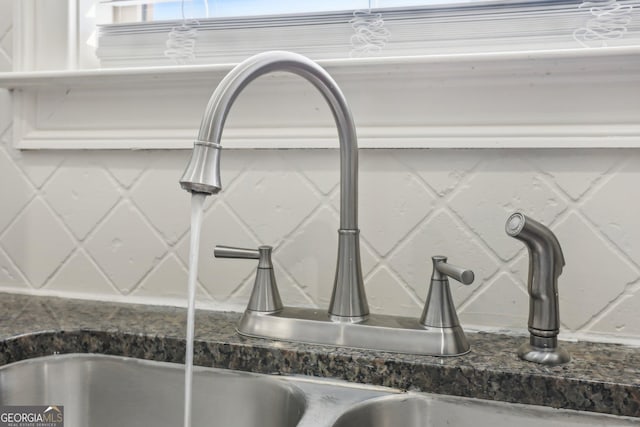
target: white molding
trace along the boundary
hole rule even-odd
[[[360,146],[366,148],[629,147],[640,147],[640,50],[633,48],[610,48],[599,50],[576,50],[317,61],[335,78],[350,102],[358,130]],[[0,86],[14,89],[14,143],[20,149],[118,149],[189,148],[197,132],[202,112],[213,89],[233,64],[192,66],[0,74]],[[325,148],[338,146],[329,110],[316,90],[296,76],[279,73],[265,76],[248,86],[232,110],[222,144],[228,148]]]

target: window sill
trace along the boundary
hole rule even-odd
[[[364,148],[640,147],[640,48],[616,48],[385,58],[326,60],[318,61],[337,81],[350,103],[358,129],[359,145]],[[0,86],[14,90],[14,143],[20,149],[127,149],[190,148],[207,101],[215,87],[234,64],[18,73],[0,73]],[[299,77],[283,73],[274,73],[261,78],[247,87],[232,109],[222,143],[229,148],[325,148],[337,146],[337,138],[330,113],[319,93]]]

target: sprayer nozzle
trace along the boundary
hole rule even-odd
[[[525,217],[522,213],[516,212],[511,215],[507,220],[505,227],[505,230],[508,235],[513,236],[518,235],[523,228],[526,222]]]

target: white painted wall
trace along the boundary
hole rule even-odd
[[[360,212],[363,266],[371,311],[418,316],[426,295],[432,255],[448,255],[451,262],[475,270],[477,282],[470,286],[453,285],[453,292],[464,327],[524,329],[529,308],[526,290],[527,258],[524,246],[504,233],[504,223],[509,213],[518,208],[551,227],[557,233],[568,263],[558,284],[565,337],[569,331],[591,339],[640,340],[640,264],[640,149],[570,150],[362,150],[360,161]],[[185,151],[18,151],[11,147],[11,95],[2,90],[0,102],[0,290],[137,302],[183,304],[186,299],[189,215],[189,195],[177,186],[189,153]],[[262,244],[275,245],[276,274],[285,304],[326,307],[330,296],[335,265],[338,218],[338,150],[225,150],[223,156],[224,192],[209,199],[204,224],[198,301],[205,307],[241,309],[249,296],[255,263],[236,260],[212,260],[211,253],[215,243],[252,247]],[[0,0],[0,71],[11,70],[11,0]]]

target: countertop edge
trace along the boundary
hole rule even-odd
[[[640,418],[640,349],[617,344],[591,343],[563,343],[574,356],[569,364],[551,368],[520,361],[514,351],[523,338],[489,333],[467,334],[473,350],[466,356],[442,358],[273,341],[239,336],[234,329],[241,314],[198,310],[196,321],[196,337],[194,345],[194,361],[196,365],[268,374],[324,377],[397,389],[527,404]],[[0,365],[53,354],[94,353],[178,363],[184,363],[186,310],[178,308],[48,298],[3,294],[0,300]]]

